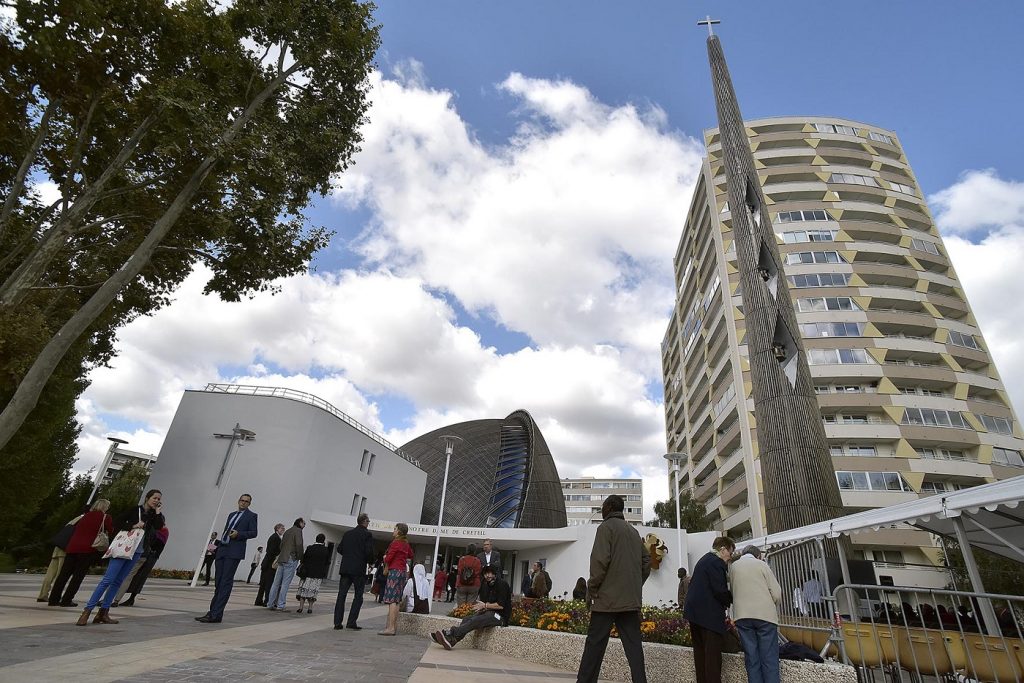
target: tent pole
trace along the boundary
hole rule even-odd
[[[971,582],[972,590],[977,593],[986,593],[985,589],[981,578],[973,551],[968,539],[962,517],[954,517],[950,519],[953,524],[969,578]],[[978,604],[986,631],[990,635],[998,635],[1000,631],[994,609],[989,599],[978,597]]]
[[[843,583],[847,585],[852,584],[847,557],[841,537],[836,540],[836,543]],[[850,619],[854,622],[859,622],[859,617],[855,590],[849,588],[846,592],[850,604],[846,605]]]

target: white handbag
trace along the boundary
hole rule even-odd
[[[105,552],[102,558],[121,559],[129,559],[133,558],[136,551],[144,536],[145,528],[134,528],[127,531],[119,531]],[[141,523],[141,511],[138,516]]]

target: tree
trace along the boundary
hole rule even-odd
[[[700,532],[709,531],[713,528],[706,510],[703,504],[693,498],[691,491],[680,491],[680,519],[682,528],[690,532]],[[655,518],[646,522],[647,526],[667,528],[677,528],[675,496],[667,500],[656,502],[654,506]]]
[[[347,0],[238,0],[225,9],[203,0],[167,3],[162,0],[14,0],[15,24],[0,33],[0,191],[0,336],[15,325],[33,340],[3,373],[7,382],[0,422],[0,450],[5,447],[33,412],[63,358],[82,370],[110,359],[113,331],[125,322],[158,309],[197,264],[203,263],[214,273],[205,290],[229,301],[272,288],[274,279],[304,271],[312,254],[328,242],[327,231],[308,226],[303,214],[313,192],[325,193],[357,149],[366,108],[367,77],[379,40],[370,5]],[[52,183],[59,197],[47,205],[36,191],[42,178]]]
[[[982,548],[974,547],[972,549],[985,590],[989,593],[1009,595],[1022,595],[1020,578],[1024,569],[1022,562],[996,554]],[[942,554],[944,562],[951,569],[956,583],[947,587],[962,590],[972,590],[970,581],[959,543],[953,540],[946,539],[944,543]]]

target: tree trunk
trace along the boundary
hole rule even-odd
[[[278,74],[253,100],[246,109],[221,136],[220,143],[202,161],[162,216],[156,221],[146,237],[128,259],[62,327],[46,345],[19,384],[11,400],[0,415],[0,451],[8,443],[34,408],[46,384],[59,362],[74,343],[116,298],[120,290],[137,276],[149,261],[158,245],[165,238],[180,216],[193,200],[202,183],[212,170],[219,155],[217,150],[230,143],[271,95],[284,84],[289,76],[301,66],[297,61],[291,68]]]

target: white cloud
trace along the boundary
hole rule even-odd
[[[1024,406],[1024,346],[1020,338],[1018,321],[1024,318],[1024,284],[1019,275],[1020,265],[1024,260],[1024,182],[1000,179],[995,170],[965,171],[955,184],[936,193],[928,199],[937,210],[936,221],[944,233],[944,242],[1005,386],[1015,407]]]
[[[1024,226],[1024,183],[1001,179],[994,169],[966,171],[957,183],[930,196],[928,201],[936,212],[936,221],[943,233],[952,234],[968,234],[983,230],[1000,229],[1011,225]]]
[[[219,381],[287,387],[316,394],[398,444],[444,424],[527,409],[537,420],[565,476],[600,470],[644,477],[648,518],[653,501],[666,496],[662,406],[646,389],[660,378],[659,344],[672,300],[671,261],[700,161],[700,144],[666,129],[664,113],[653,107],[607,106],[577,84],[512,75],[498,87],[514,101],[521,123],[513,138],[498,146],[481,144],[453,106],[453,93],[428,88],[422,66],[412,63],[397,71],[397,81],[374,75],[372,112],[357,165],[340,180],[339,203],[371,208],[372,218],[358,244],[368,269],[288,278],[277,296],[262,295],[234,304],[201,295],[208,273],[200,269],[187,280],[170,306],[121,329],[118,355],[109,368],[99,368],[78,406],[85,425],[80,470],[100,461],[109,424],[143,425],[123,435],[134,449],[156,451],[184,390]],[[473,328],[475,319],[460,321],[449,300],[529,336],[530,347],[500,351],[487,345]],[[379,403],[392,397],[414,406],[404,424],[384,424]]]
[[[500,146],[484,146],[459,116],[449,92],[424,88],[420,81],[400,82],[375,77],[365,142],[353,168],[341,178],[340,201],[369,206],[377,219],[360,244],[364,255],[451,293],[469,310],[491,314],[505,326],[529,335],[536,343],[568,345],[599,342],[655,350],[664,330],[665,309],[671,300],[671,261],[700,161],[700,144],[665,129],[663,111],[603,105],[580,85],[511,75],[498,87],[517,101],[524,120],[513,139]]]

